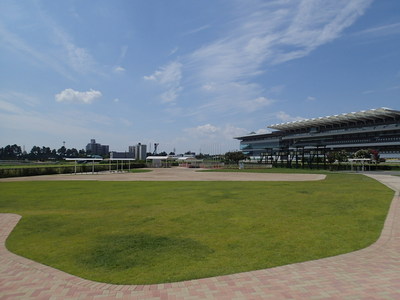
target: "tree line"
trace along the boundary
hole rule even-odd
[[[87,152],[84,149],[78,150],[74,148],[69,149],[63,146],[58,149],[52,149],[49,147],[42,146],[42,147],[37,146],[33,146],[30,152],[23,151],[21,147],[15,144],[13,145],[9,145],[0,148],[0,160],[26,160],[24,159],[32,160],[60,160],[64,158],[73,157],[86,157],[91,154]]]

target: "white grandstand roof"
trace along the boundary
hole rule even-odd
[[[367,110],[356,112],[346,113],[338,115],[329,116],[302,120],[277,124],[274,124],[268,127],[273,129],[282,130],[289,130],[302,128],[307,127],[316,127],[349,122],[362,121],[370,119],[381,119],[383,118],[400,116],[400,111],[394,110],[388,108],[382,107],[382,108]]]

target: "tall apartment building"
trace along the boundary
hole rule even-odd
[[[102,156],[104,155],[108,155],[109,151],[109,145],[102,145],[98,143],[97,144],[95,139],[91,139],[91,141],[86,147],[86,152],[89,154],[94,155],[98,155]]]
[[[140,143],[136,144],[138,145],[133,146],[129,146],[129,153],[132,153],[134,158],[137,160],[146,160],[147,152],[147,145],[143,145]]]

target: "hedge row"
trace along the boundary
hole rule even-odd
[[[62,174],[66,174],[75,173],[75,166],[56,166],[52,167],[34,167],[24,168],[0,168],[0,178],[14,177],[29,176],[43,175]],[[87,173],[92,172],[93,164],[80,164],[76,166],[76,173]],[[94,172],[108,171],[110,168],[110,166],[105,164],[94,164]],[[130,168],[142,168],[146,165],[138,163],[140,164],[131,164]],[[111,164],[111,169],[115,170],[116,166]],[[124,166],[124,170],[128,170],[128,165]]]

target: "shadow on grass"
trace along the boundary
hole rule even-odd
[[[169,255],[182,260],[189,260],[194,261],[203,259],[214,251],[208,247],[196,241],[186,238],[179,238],[163,236],[158,236],[142,233],[141,234],[121,235],[112,235],[102,236],[98,238],[96,244],[85,254],[81,255],[78,259],[79,262],[90,268],[99,268],[112,270],[119,269],[127,269],[138,266],[150,266],[159,260],[168,259]]]

